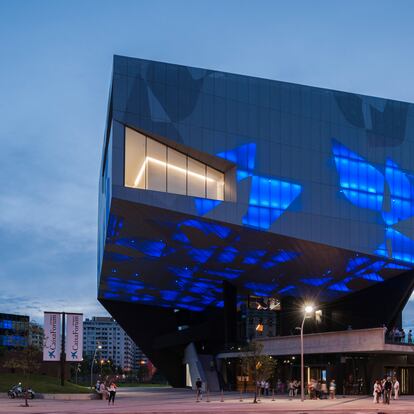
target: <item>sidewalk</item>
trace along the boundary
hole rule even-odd
[[[303,403],[299,400],[290,400],[286,397],[277,397],[273,402],[271,397],[263,398],[259,404],[252,404],[252,394],[240,401],[240,395],[236,393],[226,393],[222,403],[220,394],[216,393],[210,396],[210,402],[206,402],[206,394],[201,402],[196,403],[194,391],[171,389],[167,390],[143,390],[118,392],[114,406],[108,406],[106,401],[33,400],[29,402],[30,408],[20,407],[24,400],[0,400],[0,413],[13,414],[17,413],[44,414],[97,414],[110,412],[117,414],[172,414],[227,413],[231,414],[248,413],[282,413],[311,414],[320,412],[328,414],[359,413],[397,413],[414,414],[414,396],[401,397],[399,401],[391,401],[391,405],[374,404],[371,397],[341,397],[335,400],[307,400]]]

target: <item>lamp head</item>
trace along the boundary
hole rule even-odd
[[[312,313],[314,309],[315,308],[311,305],[306,305],[304,309],[305,313],[306,314],[308,315]]]
[[[98,349],[102,349],[102,345],[98,345],[97,349],[98,347]]]

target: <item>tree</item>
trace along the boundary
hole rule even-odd
[[[143,382],[144,382],[148,379],[149,375],[149,370],[147,364],[145,363],[146,364],[141,364],[138,366],[137,375],[138,381],[142,383]]]
[[[251,377],[254,383],[254,388],[255,390],[253,403],[257,403],[258,384],[262,381],[267,381],[273,375],[276,365],[276,361],[270,356],[263,354],[263,344],[252,340],[243,351],[241,356],[243,375]]]
[[[21,370],[23,373],[26,382],[25,387],[25,406],[28,407],[28,391],[29,385],[28,383],[30,374],[34,373],[38,370],[40,365],[39,361],[40,355],[39,350],[29,345],[28,347],[19,352],[15,352],[10,354],[10,356],[3,365],[6,368],[10,368],[14,373],[16,369],[17,370]]]

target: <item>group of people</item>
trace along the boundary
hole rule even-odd
[[[318,381],[312,378],[309,383],[304,385],[310,399],[327,399],[329,397],[334,400],[336,393],[336,383],[333,378],[329,383],[326,381]],[[293,378],[285,383],[279,379],[276,382],[274,390],[276,394],[284,394],[287,387],[288,397],[293,398],[297,396],[300,391],[301,381]],[[256,385],[258,390],[259,396],[268,396],[271,388],[269,381],[261,380],[263,381],[258,381]]]
[[[329,387],[327,381],[323,380],[318,382],[316,379],[311,379],[307,385],[309,397],[311,399],[328,399],[328,395],[330,399],[336,399],[336,383],[334,378],[329,383]]]
[[[96,392],[100,395],[102,400],[108,400],[108,404],[109,406],[112,401],[112,405],[114,405],[117,387],[115,382],[111,381],[107,384],[103,381],[98,380],[95,386],[95,388]]]
[[[394,376],[393,381],[389,376],[379,380],[375,381],[373,389],[373,403],[379,403],[381,402],[385,404],[390,404],[391,397],[392,395],[395,400],[399,398],[399,390],[400,386],[398,380]]]
[[[263,381],[257,381],[257,384],[256,384],[259,391],[259,395],[262,396],[269,396],[269,393],[270,385],[269,381],[261,380]]]
[[[388,331],[387,334],[388,340],[398,343],[404,343],[413,344],[412,331],[411,328],[406,335],[406,333],[403,328],[400,329],[395,327],[394,328]]]

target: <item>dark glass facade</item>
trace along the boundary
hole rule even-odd
[[[333,329],[350,324],[365,327],[395,324],[412,290],[414,257],[414,106],[407,103],[208,70],[115,56],[100,183],[98,261],[99,299],[143,349],[157,364],[192,341],[217,349],[225,343],[234,343],[250,334],[248,324],[240,322],[240,314],[248,311],[251,301],[281,304],[278,317],[266,331],[274,335],[288,333],[296,323],[289,315],[299,301],[311,300],[320,304],[327,316],[322,329]],[[355,305],[371,306],[370,293],[374,288],[378,299],[398,285],[395,306],[358,320],[351,314]],[[134,154],[126,151],[125,138],[127,131],[146,137],[175,156],[147,147],[142,153],[132,144]],[[208,198],[208,184],[216,189],[216,175],[223,174],[224,191],[219,196]],[[207,339],[212,319],[223,318],[223,330]],[[134,164],[129,167],[129,182],[125,183],[126,159],[140,159],[134,179]],[[167,186],[174,173],[176,191],[169,192]],[[123,314],[136,315],[134,328]],[[139,329],[148,329],[150,339],[141,338]],[[149,316],[152,325],[148,327],[139,314]],[[163,337],[169,347],[153,345]],[[147,185],[133,185],[145,177]],[[155,181],[148,187],[148,176]],[[201,178],[205,187],[199,190]]]
[[[20,349],[28,346],[29,330],[29,317],[27,316],[0,313],[0,348],[2,347],[6,349]]]

